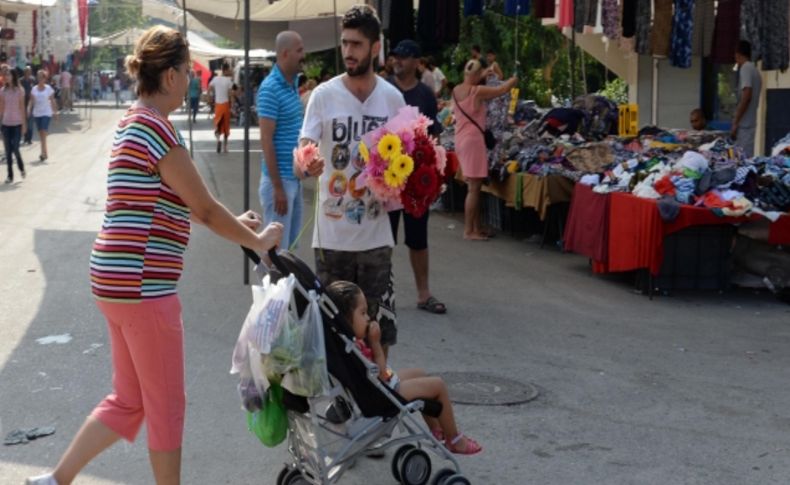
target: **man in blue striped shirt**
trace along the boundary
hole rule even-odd
[[[261,181],[259,190],[265,223],[278,222],[283,224],[282,248],[288,248],[295,242],[301,227],[303,205],[301,183],[293,174],[293,151],[297,144],[303,118],[303,109],[298,90],[297,83],[304,59],[303,41],[297,32],[283,31],[277,35],[275,43],[277,61],[271,72],[262,82],[258,92],[257,103],[263,159]]]

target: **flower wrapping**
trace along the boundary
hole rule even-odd
[[[407,106],[400,109],[398,114],[381,127],[364,135],[359,146],[359,152],[366,164],[359,182],[365,184],[375,198],[387,206],[402,204],[406,212],[416,217],[422,216],[441,193],[442,182],[447,164],[446,152],[427,132],[433,121],[420,114],[418,108]]]

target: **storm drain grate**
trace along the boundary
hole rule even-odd
[[[538,397],[539,391],[537,387],[531,384],[519,382],[514,380],[488,374],[467,372],[448,372],[440,374],[448,387],[451,402],[462,404],[495,406],[521,404],[531,401]]]

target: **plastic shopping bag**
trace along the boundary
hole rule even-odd
[[[254,412],[247,412],[247,422],[249,431],[256,435],[263,444],[268,447],[275,447],[285,440],[287,435],[288,425],[286,411],[282,401],[282,389],[279,384],[273,382],[268,390],[263,406],[262,410]]]
[[[300,322],[300,326],[303,332],[302,337],[302,354],[299,366],[286,374],[283,379],[283,387],[292,393],[297,395],[309,397],[321,395],[327,393],[329,389],[329,382],[322,320],[317,294],[311,290],[309,294],[309,304]]]

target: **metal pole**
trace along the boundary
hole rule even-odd
[[[243,82],[244,96],[244,100],[243,113],[245,118],[244,127],[244,147],[243,151],[244,169],[244,200],[243,205],[244,211],[248,210],[250,205],[249,201],[250,197],[250,156],[249,152],[250,144],[249,136],[250,122],[250,112],[249,108],[252,102],[250,76],[250,60],[249,56],[250,46],[250,0],[244,0],[244,78]],[[244,285],[249,284],[249,266],[246,256],[244,256]]]
[[[335,48],[335,73],[336,75],[340,73],[339,47],[338,28],[337,8],[337,4],[336,0],[333,0],[333,21],[335,40],[336,43]]]
[[[193,130],[192,119],[191,106],[190,101],[187,101],[187,112],[189,136],[189,143],[190,157],[194,159],[193,140]],[[183,31],[184,38],[186,40],[188,36],[187,19],[187,13],[186,6],[187,0],[182,0]],[[192,66],[188,66],[190,67],[190,72],[192,72]]]

